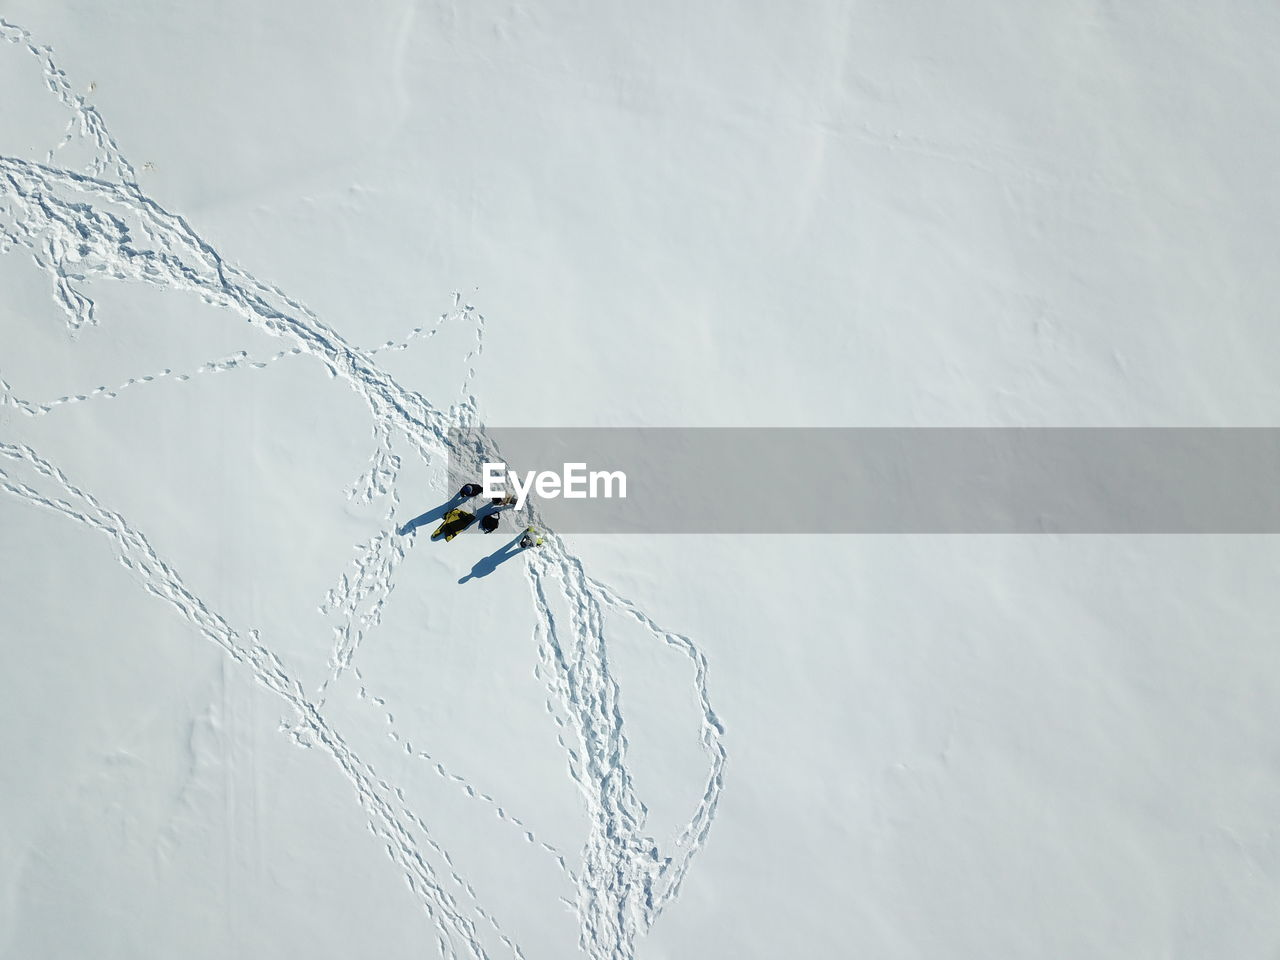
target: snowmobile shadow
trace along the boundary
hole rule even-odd
[[[419,527],[435,521],[441,520],[447,512],[464,499],[458,493],[444,503],[408,521],[396,530],[397,534],[403,536],[411,533]]]
[[[494,572],[500,564],[522,552],[519,543],[524,534],[522,530],[516,537],[493,553],[481,559],[475,563],[471,572],[459,580],[460,585],[470,580],[484,577]]]

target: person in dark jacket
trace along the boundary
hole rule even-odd
[[[487,534],[492,532],[498,528],[499,524],[499,518],[496,512],[492,512],[485,515],[480,519],[479,524],[482,531]]]

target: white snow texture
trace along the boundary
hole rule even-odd
[[[404,1],[185,4],[8,0],[0,5],[0,633],[0,958],[14,958],[750,958],[1260,958],[1280,955],[1280,644],[1280,553],[1269,536],[557,536],[522,552],[511,515],[496,534],[433,543],[453,426],[1273,426],[1280,396],[1280,249],[1280,7],[1104,2],[616,4]],[[839,509],[806,497],[799,477],[796,510]]]

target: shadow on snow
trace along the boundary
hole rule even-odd
[[[471,572],[459,580],[459,584],[465,583],[470,580],[484,577],[495,571],[500,564],[522,552],[519,542],[525,534],[522,530],[516,537],[493,553],[477,561],[473,567]]]
[[[441,520],[448,511],[461,503],[465,499],[460,494],[456,494],[451,498],[438,506],[408,521],[396,530],[398,535],[406,535],[413,532],[419,527],[435,521]]]

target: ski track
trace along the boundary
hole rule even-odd
[[[257,361],[243,351],[181,375],[169,370],[39,404],[21,399],[0,379],[0,403],[37,417],[67,404],[114,396],[141,384],[243,368],[260,369],[288,356],[312,355],[363,399],[370,410],[373,446],[368,469],[345,493],[359,503],[385,502],[384,529],[355,547],[355,557],[319,609],[334,623],[328,674],[312,698],[253,629],[242,634],[188,590],[175,570],[157,556],[142,533],[99,503],[29,446],[0,441],[0,455],[58,489],[50,495],[0,469],[0,484],[7,493],[97,530],[113,540],[120,559],[149,593],[170,604],[206,637],[291,707],[298,719],[288,730],[299,745],[322,747],[352,785],[373,835],[381,841],[434,925],[442,957],[490,957],[480,931],[487,926],[516,960],[524,960],[522,950],[478,899],[426,822],[408,806],[403,792],[358,757],[323,717],[325,698],[347,670],[354,671],[360,698],[385,707],[385,700],[370,694],[353,661],[362,643],[377,627],[407,547],[395,531],[400,440],[423,461],[442,449],[464,462],[501,459],[479,422],[472,386],[484,345],[485,317],[455,295],[454,311],[371,349],[353,346],[299,301],[224,259],[185,219],[148,198],[96,109],[75,93],[49,48],[36,45],[28,33],[0,18],[0,37],[39,60],[49,90],[71,114],[65,137],[39,162],[0,154],[0,253],[20,245],[51,278],[53,299],[65,314],[70,332],[98,322],[93,302],[78,286],[91,278],[143,282],[192,293],[292,345]],[[386,712],[389,738],[544,849],[576,885],[581,950],[594,960],[630,960],[637,940],[675,897],[715,818],[726,760],[722,724],[709,703],[706,657],[689,637],[662,629],[641,609],[586,573],[559,536],[543,527],[545,544],[527,557],[526,574],[535,613],[535,674],[547,689],[546,705],[591,822],[577,869],[504,806],[395,730],[392,712]],[[609,612],[630,617],[657,641],[680,649],[691,661],[695,694],[703,712],[701,741],[710,761],[705,793],[667,856],[645,832],[646,814],[626,763],[627,744],[618,685],[609,669],[605,624]],[[460,402],[443,411],[381,370],[373,357],[431,337],[453,317],[475,323],[475,344],[467,356]],[[94,156],[84,173],[55,166],[58,151],[77,138],[90,144]],[[450,441],[450,427],[470,429],[464,440]],[[563,599],[567,616],[553,609]],[[541,526],[535,508],[527,517]]]

